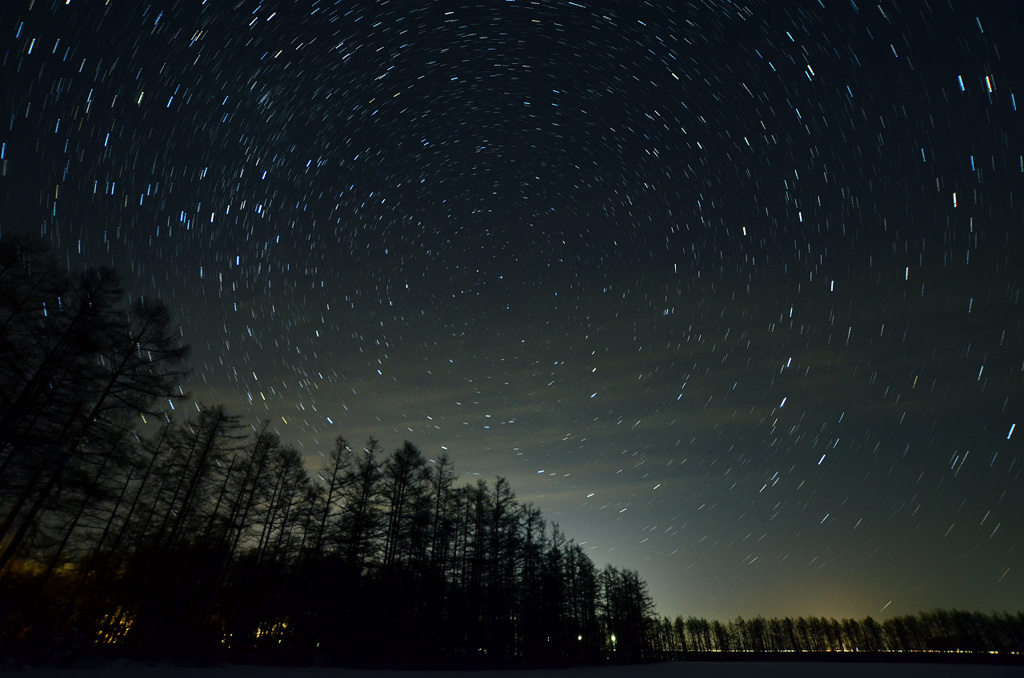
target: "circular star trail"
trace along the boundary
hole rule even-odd
[[[1024,238],[1024,99],[1024,33],[1014,2],[569,2],[560,0],[455,2],[280,2],[11,0],[1,10],[0,236],[28,232],[45,238],[72,269],[109,264],[121,271],[131,295],[157,295],[169,302],[194,350],[190,397],[266,420],[314,461],[337,435],[450,451],[463,477],[502,475],[603,562],[640,569],[664,614],[885,616],[941,607],[1016,611],[1024,600],[1021,445],[1024,416]]]

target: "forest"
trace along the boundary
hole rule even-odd
[[[69,274],[39,241],[0,238],[0,660],[28,663],[96,656],[195,662],[310,664],[397,668],[548,666],[655,661],[722,653],[1019,652],[1024,646],[1024,616],[941,611],[880,621],[812,618],[717,621],[658,617],[646,583],[635,570],[596,566],[584,549],[543,518],[537,506],[519,501],[506,478],[460,484],[453,460],[444,454],[431,459],[409,442],[388,453],[375,439],[353,447],[343,436],[307,459],[264,424],[247,423],[221,406],[199,406],[181,390],[190,352],[166,305],[145,297],[128,304],[118,276],[107,268]]]
[[[535,505],[519,502],[506,478],[460,486],[450,457],[428,458],[410,442],[387,454],[373,438],[357,447],[340,437],[312,465],[264,424],[248,425],[221,406],[194,406],[180,389],[189,352],[165,304],[142,297],[128,307],[116,272],[104,268],[69,275],[39,242],[9,239],[0,242],[0,647],[4,656],[92,653],[148,658],[327,663],[365,666],[550,665],[599,661],[611,655],[624,662],[647,657],[645,629],[655,610],[645,583],[635,571],[596,567],[582,548],[545,520]]]

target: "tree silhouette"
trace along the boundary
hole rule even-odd
[[[445,454],[432,461],[409,441],[386,457],[374,438],[356,452],[339,436],[311,476],[299,451],[282,442],[264,423],[250,430],[222,406],[199,406],[191,418],[161,408],[175,396],[186,356],[165,306],[148,298],[126,307],[116,274],[104,269],[67,276],[38,243],[0,239],[0,654],[9,657],[48,656],[61,646],[142,658],[383,666],[559,666],[602,661],[631,662],[712,652],[1011,652],[1024,648],[1024,616],[938,611],[883,621],[818,618],[708,620],[658,618],[646,584],[635,570],[595,566],[585,550],[544,518],[537,506],[520,502],[506,477],[458,486],[453,461]],[[145,416],[160,422],[141,427]]]
[[[58,270],[40,245],[14,240],[0,240],[0,341],[4,356],[0,373],[0,569],[7,565],[31,534],[43,534],[45,521],[56,522],[67,512],[75,528],[89,507],[90,497],[102,494],[99,483],[113,456],[122,448],[112,442],[127,429],[126,422],[133,416],[152,413],[155,402],[180,396],[176,389],[189,350],[172,330],[170,312],[162,303],[140,299],[129,310],[122,307],[123,294],[117,274],[109,269],[91,269],[71,277]],[[56,550],[63,552],[69,539],[67,530],[57,541]],[[77,489],[79,498],[68,498]]]

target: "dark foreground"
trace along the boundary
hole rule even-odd
[[[67,669],[34,668],[15,672],[30,678],[97,678],[101,677],[126,678],[141,676],[152,678],[445,678],[449,676],[464,678],[727,678],[750,676],[758,678],[809,678],[819,676],[833,678],[949,678],[965,676],[987,678],[1019,678],[1024,675],[1024,667],[1019,665],[930,662],[722,661],[688,661],[640,665],[558,669],[514,670],[494,671],[482,670],[418,671],[238,666],[216,667],[179,667],[126,663],[103,667]]]

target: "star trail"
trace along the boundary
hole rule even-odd
[[[569,2],[560,0],[451,2],[9,0],[0,11],[0,233],[41,235],[71,270],[111,264],[123,275],[130,295],[158,295],[170,305],[194,351],[186,405],[222,403],[254,424],[265,419],[315,465],[340,433],[355,442],[374,435],[390,450],[408,439],[430,456],[449,452],[462,478],[502,476],[589,551],[595,562],[639,569],[662,614],[705,617],[826,615],[881,618],[940,607],[1017,611],[1024,603],[1024,481],[1020,478],[1024,411],[1024,17],[1012,0]]]

